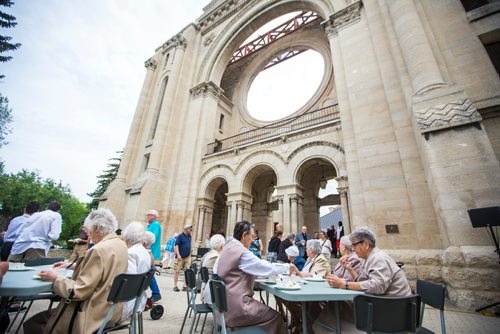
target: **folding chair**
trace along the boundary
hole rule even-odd
[[[21,303],[16,313],[7,330],[8,331],[12,328],[19,315],[23,310],[23,308],[28,301],[29,303],[21,320],[15,332],[17,334],[19,330],[24,322],[31,308],[34,301],[39,300],[50,300],[48,309],[51,309],[54,302],[56,301],[60,301],[60,297],[53,293],[40,293],[42,294],[21,297],[17,297],[11,300],[10,303],[21,302]],[[64,261],[64,257],[59,257],[57,258],[40,258],[28,260],[25,261],[25,266],[30,267],[38,266],[49,265],[59,262]]]
[[[215,326],[216,330],[216,333],[227,334],[228,330],[225,323],[224,313],[228,311],[226,289],[225,284],[223,281],[212,276],[212,277],[209,283],[212,300],[213,304],[214,312],[214,323],[216,320],[215,311],[219,313],[221,331],[217,330],[217,326]],[[260,327],[256,326],[250,326],[252,327],[239,328],[235,330],[228,329],[230,333],[247,334],[263,334],[267,333]]]
[[[417,280],[417,292],[421,298],[421,303],[420,324],[423,324],[423,320],[425,307],[425,304],[429,305],[440,310],[441,330],[441,334],[446,334],[446,329],[444,315],[445,288],[444,284],[434,283],[422,280]],[[434,333],[426,328],[422,327],[418,329],[418,333]]]
[[[359,295],[354,298],[354,318],[357,329],[369,333],[381,333],[410,332],[415,333],[419,326],[420,318],[420,295],[413,295],[405,297],[394,297],[367,295]]]
[[[138,308],[142,294],[149,286],[155,271],[152,270],[143,274],[120,274],[115,277],[107,299],[108,302],[112,304],[97,333],[98,334],[106,333],[123,329],[128,328],[130,333],[136,333],[137,321],[138,323],[138,332],[142,334],[143,330],[142,321],[142,312],[138,315]],[[129,323],[119,323],[106,327],[116,307],[120,303],[126,302],[135,299],[133,311]]]
[[[204,329],[207,317],[208,314],[212,312],[212,310],[209,305],[205,304],[196,304],[197,291],[196,288],[196,278],[195,273],[193,269],[190,268],[185,270],[185,277],[187,289],[186,293],[188,305],[185,314],[179,334],[181,334],[183,330],[186,321],[189,313],[194,312],[193,318],[190,329],[190,334],[196,329],[200,318],[202,314],[205,314],[204,320],[202,326],[202,334]]]

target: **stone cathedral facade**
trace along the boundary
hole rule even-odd
[[[497,60],[500,37],[500,9],[497,1],[421,0],[214,0],[205,7],[203,15],[160,46],[146,63],[146,75],[117,177],[101,199],[100,206],[111,208],[123,226],[132,220],[143,220],[146,209],[155,208],[160,212],[164,240],[187,223],[194,226],[194,240],[201,242],[207,233],[231,233],[236,222],[244,218],[255,223],[262,240],[269,240],[276,222],[283,224],[285,233],[298,232],[303,224],[312,232],[319,229],[319,206],[341,204],[346,232],[361,226],[368,226],[376,232],[378,246],[405,263],[404,270],[412,281],[418,278],[445,281],[451,299],[462,306],[473,307],[499,299],[500,265],[486,231],[472,228],[467,209],[497,206],[500,202],[500,84]],[[257,74],[271,64],[308,48],[318,52],[324,60],[324,74],[317,90],[306,104],[279,121],[265,122],[251,117],[246,104],[249,88]],[[241,48],[247,38],[262,25],[291,11],[299,13],[293,24],[273,31],[249,47]],[[318,198],[321,179],[337,180],[338,193]]]

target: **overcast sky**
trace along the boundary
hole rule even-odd
[[[17,172],[23,169],[38,170],[43,177],[55,179],[69,185],[74,195],[83,201],[90,201],[86,194],[96,188],[96,177],[106,168],[109,159],[124,147],[145,75],[144,61],[153,55],[155,49],[203,13],[202,9],[211,0],[73,0],[69,1],[51,0],[16,1],[14,6],[5,10],[16,17],[18,24],[15,28],[0,30],[2,35],[12,36],[14,42],[23,43],[19,50],[11,53],[13,60],[1,65],[0,72],[7,75],[0,84],[0,92],[9,98],[13,113],[13,133],[8,136],[9,144],[0,149],[0,158],[5,161],[6,172]],[[271,108],[279,113],[270,119],[276,119],[299,108],[316,90],[321,79],[324,64],[315,52],[307,52],[261,73],[255,82],[262,81],[264,86],[251,88],[267,97],[273,91],[273,99],[286,109]],[[259,103],[269,108],[269,100],[256,97],[249,96],[249,106],[256,111],[264,109]],[[259,78],[269,76],[276,72],[281,80],[271,79],[271,87]],[[291,93],[290,81],[305,83],[306,88],[295,85],[296,91]],[[302,102],[292,101],[291,96],[302,98]],[[278,99],[279,88],[284,96]]]
[[[22,169],[39,170],[43,177],[49,177],[70,185],[73,193],[82,200],[89,201],[87,194],[95,189],[97,175],[106,168],[108,160],[124,147],[145,74],[144,61],[153,55],[156,48],[202,14],[202,9],[210,0],[148,0],[144,1],[128,0],[37,0],[25,1],[17,0],[11,8],[3,9],[17,18],[18,25],[14,28],[1,30],[1,34],[13,36],[13,41],[23,44],[19,50],[11,53],[13,60],[0,66],[0,72],[7,75],[0,84],[0,92],[9,98],[14,117],[12,125],[13,133],[8,136],[9,144],[0,149],[0,158],[5,161],[7,172],[16,172]]]

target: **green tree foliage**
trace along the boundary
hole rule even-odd
[[[116,178],[121,161],[123,153],[123,151],[119,151],[115,152],[120,156],[109,159],[107,169],[102,172],[97,178],[98,180],[96,189],[93,192],[86,194],[92,198],[91,202],[86,205],[89,210],[93,209],[97,209],[99,203],[99,199],[104,193],[108,187],[111,182]]]
[[[12,122],[12,109],[10,108],[8,102],[9,104],[8,98],[4,97],[0,92],[0,148],[8,143],[6,140],[7,135],[11,132],[11,129],[8,124]]]
[[[14,217],[21,215],[27,202],[32,201],[38,201],[41,205],[41,210],[45,210],[48,204],[52,201],[57,201],[61,206],[60,212],[63,219],[62,231],[59,239],[58,244],[65,245],[67,240],[79,234],[82,222],[88,211],[85,205],[72,195],[69,187],[51,179],[43,179],[37,171],[31,171],[23,170],[15,174],[11,174],[5,173],[0,167],[0,214],[4,224],[3,228],[6,228],[5,223]]]
[[[22,45],[19,43],[12,43],[11,41],[12,37],[0,35],[0,57],[0,62],[6,62],[11,60],[13,56],[5,56],[1,54],[5,52],[13,51],[19,48]],[[16,18],[13,16],[4,12],[4,11],[0,10],[0,28],[12,28],[17,25]],[[13,5],[13,1],[9,0],[0,0],[0,6],[6,7],[10,7]],[[4,77],[4,75],[0,75],[0,79]]]

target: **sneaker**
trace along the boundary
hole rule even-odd
[[[180,291],[178,287],[174,287],[173,291],[178,292]]]
[[[187,287],[183,287],[182,290],[183,291],[187,291]]]
[[[154,296],[150,297],[150,301],[153,303],[154,303],[162,299],[163,298],[159,295],[152,295]]]

